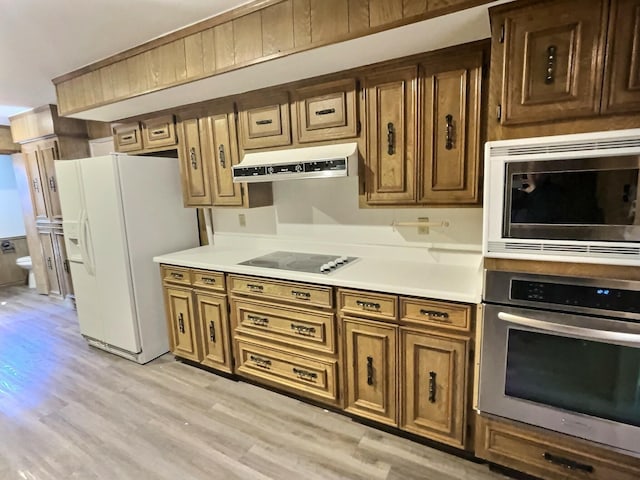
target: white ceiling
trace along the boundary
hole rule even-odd
[[[6,117],[22,110],[56,102],[55,92],[51,79],[179,28],[246,3],[251,0],[0,0],[0,124],[8,124]]]

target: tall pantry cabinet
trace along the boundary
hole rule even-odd
[[[36,279],[37,289],[39,293],[65,297],[73,297],[73,289],[62,229],[62,214],[60,205],[57,180],[54,165],[56,161],[88,157],[89,152],[86,123],[80,120],[60,118],[55,105],[48,105],[10,117],[12,137],[21,147],[25,171],[28,181],[29,195],[31,199],[33,218],[24,218],[35,223],[35,228],[27,228],[32,264]]]

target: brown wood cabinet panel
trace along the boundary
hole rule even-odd
[[[428,4],[427,0],[403,0],[403,17],[406,18],[413,16],[422,14],[426,12]]]
[[[240,145],[242,149],[252,149],[291,145],[291,131],[288,94],[283,92],[263,97],[249,98],[238,103],[240,132]]]
[[[250,61],[263,55],[262,34],[262,21],[260,12],[253,13],[233,20],[233,38],[235,57],[235,63],[239,64]]]
[[[143,149],[142,136],[139,122],[134,122],[132,123],[116,124],[112,127],[116,151],[121,152],[131,152]]]
[[[261,11],[262,19],[262,54],[265,56],[293,49],[294,45],[293,12],[293,0],[286,1],[270,6]]]
[[[397,327],[387,324],[354,319],[350,318],[344,318],[343,322],[344,342],[345,340],[344,353],[346,411],[386,424],[397,426]]]
[[[40,232],[39,235],[42,248],[42,254],[46,270],[48,285],[48,293],[57,296],[62,295],[61,285],[58,276],[57,267],[55,259],[55,254],[53,244],[52,234],[48,232]]]
[[[577,0],[558,0],[541,2],[516,8],[506,13],[504,19],[498,20],[504,22],[504,49],[505,61],[503,81],[501,122],[505,125],[547,121],[557,119],[590,116],[598,113],[601,93],[605,35],[608,1],[590,2],[591,8],[584,8],[584,2]]]
[[[201,134],[199,126],[199,122],[197,118],[184,118],[179,121],[178,126],[179,147],[180,168],[182,183],[184,206],[203,206],[212,204],[212,200],[211,189],[209,179],[209,163],[203,160],[201,145]]]
[[[177,142],[175,127],[175,120],[173,115],[165,115],[163,116],[147,119],[141,122],[142,142],[144,148],[151,148],[166,147],[175,145]]]
[[[400,328],[401,375],[402,411],[400,428],[444,443],[463,448],[465,444],[465,423],[468,344],[468,340],[438,336]]]
[[[54,162],[60,159],[59,149],[57,140],[45,140],[38,142],[41,181],[43,182],[43,187],[46,183],[46,190],[45,199],[48,203],[49,208],[48,211],[50,220],[58,222],[62,222],[62,212],[59,198],[57,178],[55,170]]]
[[[195,297],[197,311],[200,329],[200,337],[202,341],[202,364],[217,369],[232,373],[232,363],[227,303],[227,299],[226,295],[217,295],[213,294],[196,292]]]
[[[369,0],[348,0],[349,30],[350,33],[354,33],[369,30]]]
[[[607,480],[637,480],[640,476],[640,461],[636,458],[620,454],[597,446],[593,443],[518,423],[479,416],[477,420],[476,439],[476,456],[541,478],[552,480],[582,479]],[[591,472],[568,468],[566,462],[575,462],[583,467],[592,468]]]
[[[30,183],[30,187],[34,212],[36,221],[46,220],[49,215],[47,209],[47,204],[45,200],[46,188],[41,177],[39,163],[39,158],[40,154],[36,144],[27,144],[22,147]]]
[[[419,190],[418,203],[436,204],[475,203],[480,201],[481,124],[482,78],[482,52],[466,57],[461,52],[450,61],[446,59],[439,63],[422,64],[420,70],[420,79],[423,93],[421,97],[422,119],[422,130],[421,135],[422,149],[421,162],[419,166],[421,184]]]
[[[373,27],[387,24],[396,21],[401,20],[403,15],[403,0],[369,0],[370,26]]]
[[[184,38],[185,45],[185,59],[186,75],[188,79],[190,79],[201,76],[205,73],[204,67],[203,50],[203,43],[202,32],[198,32]]]
[[[74,293],[73,285],[68,257],[66,247],[64,241],[63,231],[57,230],[53,232],[54,246],[54,251],[56,258],[56,264],[61,286],[61,291],[64,296],[73,295]]]
[[[213,73],[217,70],[216,61],[216,51],[215,28],[209,28],[209,29],[202,31],[202,45],[203,67],[205,75]]]
[[[349,30],[349,25],[348,4],[343,0],[310,0],[311,14],[311,39],[313,43],[319,42],[332,39],[338,36],[347,34]]]
[[[302,47],[311,44],[311,13],[310,0],[293,0],[293,18],[294,40],[294,44],[296,48]]]
[[[126,59],[126,66],[128,82],[131,92],[140,93],[148,91],[151,87],[150,83],[149,66],[150,52],[147,51]]]
[[[172,340],[172,347],[171,351],[177,356],[198,362],[202,360],[198,337],[198,331],[194,314],[192,293],[190,289],[185,289],[173,287],[165,287],[166,310],[169,329]]]
[[[356,137],[358,133],[357,125],[358,119],[356,103],[356,79],[344,79],[300,88],[295,91],[292,105],[295,113],[293,120],[298,142],[303,143]]]
[[[213,28],[214,32],[214,42],[216,65],[216,70],[227,68],[233,66],[235,62],[235,50],[234,45],[233,22],[225,22]]]
[[[603,113],[636,112],[640,110],[640,0],[612,0],[608,32],[606,66],[602,107]]]
[[[378,72],[365,78],[367,131],[368,149],[365,162],[367,167],[365,186],[367,204],[391,204],[416,202],[416,187],[415,183],[416,171],[416,127],[417,67],[410,66]]]

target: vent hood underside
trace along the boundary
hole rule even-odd
[[[296,179],[341,177],[357,175],[358,155],[357,143],[340,144],[273,151],[246,154],[240,164],[233,167],[233,183],[245,182],[249,183]]]

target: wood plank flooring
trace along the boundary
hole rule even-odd
[[[242,382],[236,382],[175,361],[170,354],[142,366],[88,346],[79,333],[75,312],[61,301],[37,294],[24,287],[0,288],[0,480],[61,480],[65,479],[154,480],[244,479],[255,480],[321,480],[344,479],[381,480],[487,480],[505,478],[489,471],[486,465],[479,465],[354,422],[348,418]]]

